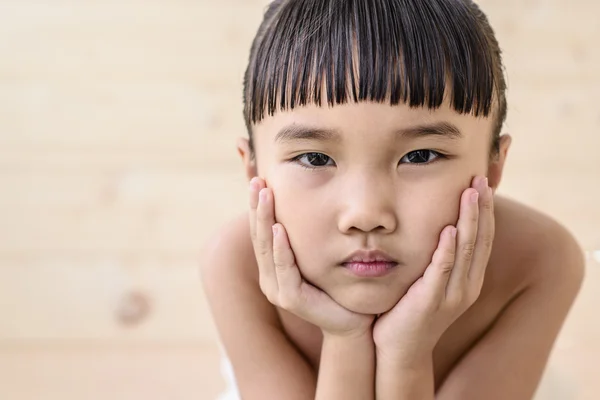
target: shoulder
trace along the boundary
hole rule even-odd
[[[584,254],[574,235],[563,225],[546,214],[513,200],[497,195],[496,202],[496,236],[494,244],[493,257],[502,260],[501,264],[508,265],[514,268],[513,272],[523,277],[527,285],[535,285],[544,282],[551,282],[556,285],[569,286],[575,293],[578,289],[584,276],[585,262]]]
[[[252,314],[256,323],[260,321],[274,325],[277,321],[275,309],[266,299],[260,289],[259,282],[258,269],[250,235],[249,222],[247,212],[229,221],[216,231],[210,240],[205,245],[200,256],[200,276],[204,293],[218,328],[222,325],[228,325],[232,316],[238,316],[239,321]]]
[[[221,344],[232,365],[239,391],[244,398],[271,398],[276,399],[307,398],[314,397],[314,389],[316,385],[311,368],[297,348],[291,343],[282,328],[277,310],[262,293],[258,280],[258,268],[251,241],[248,213],[246,213],[223,225],[206,244],[202,253],[200,271],[204,292]]]
[[[241,326],[254,326],[254,332],[261,330],[260,326],[278,326],[278,317],[274,306],[268,302],[260,289],[258,281],[258,268],[251,241],[248,214],[243,214],[224,224],[205,245],[201,256],[200,273],[204,294],[217,328],[226,348],[233,342],[240,342],[235,336]]]
[[[478,339],[465,356],[458,362],[442,385],[436,397],[442,399],[531,399],[537,388],[555,341],[580,288],[584,273],[584,260],[583,253],[574,237],[565,227],[545,214],[512,200],[497,196],[495,200],[496,231],[490,264],[484,283],[490,292],[502,294],[503,304],[486,333]]]
[[[215,280],[228,278],[258,280],[258,275],[252,243],[250,236],[250,229],[247,211],[228,221],[219,228],[204,245],[200,257],[200,274],[205,284],[213,284]]]

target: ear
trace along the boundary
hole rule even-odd
[[[250,181],[253,177],[257,176],[256,162],[250,151],[250,146],[248,138],[240,137],[236,142],[237,151],[241,158],[244,165],[245,173],[248,181]]]
[[[507,156],[508,151],[512,142],[512,138],[509,134],[505,134],[500,136],[499,141],[499,150],[498,154],[495,159],[491,161],[488,167],[488,171],[487,175],[489,184],[493,191],[495,193],[500,183],[502,176],[505,163]]]

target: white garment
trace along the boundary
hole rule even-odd
[[[221,358],[220,367],[221,373],[227,385],[226,391],[219,396],[217,400],[241,400],[237,386],[235,377],[233,369],[231,364],[228,358],[224,354]]]
[[[566,370],[562,370],[551,362],[546,369],[534,398],[536,400],[575,400],[580,398],[580,389],[577,380],[572,376]]]
[[[574,379],[558,369],[554,365],[550,364],[547,368],[541,381],[535,396],[535,400],[574,400],[578,398],[578,389],[577,384]],[[231,363],[224,354],[221,358],[220,367],[221,373],[227,385],[226,391],[221,394],[217,400],[242,400],[238,390],[234,373]]]

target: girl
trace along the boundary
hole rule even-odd
[[[245,399],[434,399],[455,400],[530,399],[534,394],[557,334],[579,289],[583,274],[583,254],[570,233],[550,218],[520,204],[496,195],[512,137],[501,133],[507,110],[501,51],[486,17],[471,0],[276,0],[268,7],[253,43],[244,82],[244,115],[249,135],[237,143],[249,182],[250,212],[226,225],[206,248],[202,271],[204,287],[225,351],[230,358],[240,396]]]

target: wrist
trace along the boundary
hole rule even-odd
[[[364,329],[342,332],[331,332],[323,330],[323,342],[329,341],[350,343],[368,343],[375,347],[372,334],[372,330],[370,327]]]
[[[376,397],[378,400],[399,399],[413,399],[426,400],[435,398],[435,386],[433,362],[433,353],[424,352],[420,353],[413,352],[410,356],[406,355],[378,353],[376,356]]]
[[[365,400],[374,399],[375,359],[375,352],[374,345],[370,331],[345,332],[341,335],[324,332],[317,382],[316,399],[349,399]]]
[[[363,341],[368,339],[374,346],[373,335],[373,331],[372,326],[366,326],[366,327],[345,331],[332,331],[322,330],[324,340],[330,340],[355,341]]]
[[[423,366],[426,367],[432,362],[433,356],[433,349],[428,346],[424,346],[420,347],[415,344],[402,347],[389,348],[375,347],[376,359],[378,365],[383,364],[388,365],[396,369],[412,369],[419,368]]]

